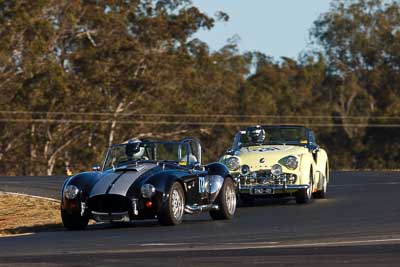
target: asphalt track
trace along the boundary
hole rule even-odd
[[[207,214],[191,216],[187,215],[182,225],[171,227],[160,226],[154,221],[135,222],[127,226],[111,226],[107,224],[89,226],[86,231],[74,232],[62,230],[44,231],[28,235],[0,238],[0,266],[135,266],[246,266],[250,265],[267,266],[400,266],[400,172],[337,172],[332,174],[328,198],[324,200],[316,200],[307,205],[297,205],[292,201],[285,203],[274,201],[258,201],[255,206],[239,206],[235,218],[231,221],[212,221]],[[0,177],[0,190],[23,188],[17,192],[59,197],[58,188],[64,179],[48,177],[37,178],[29,177]]]

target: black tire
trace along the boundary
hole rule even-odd
[[[255,198],[249,195],[245,194],[239,194],[239,198],[242,204],[246,206],[249,206],[254,205],[255,201]]]
[[[306,204],[310,202],[312,198],[313,194],[312,190],[313,186],[313,171],[311,168],[310,173],[310,179],[309,188],[307,189],[301,189],[297,191],[295,195],[297,205],[298,204]]]
[[[313,197],[317,199],[325,199],[327,194],[327,185],[328,181],[327,180],[329,176],[329,168],[327,163],[325,171],[325,176],[322,178],[324,179],[323,181],[322,190],[317,191],[314,195]]]
[[[88,216],[72,215],[65,212],[61,211],[61,216],[64,227],[69,230],[83,230],[87,227],[89,220]]]
[[[183,188],[179,182],[174,182],[169,191],[169,196],[163,205],[158,215],[158,219],[159,223],[166,226],[173,225],[177,225],[181,223],[183,219],[184,210],[185,204],[185,196]]]
[[[233,218],[235,213],[236,207],[236,197],[235,186],[233,182],[230,178],[226,178],[222,187],[215,202],[219,207],[219,209],[217,210],[211,210],[209,213],[211,217],[215,220],[229,220]]]

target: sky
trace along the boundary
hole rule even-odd
[[[200,31],[195,37],[207,42],[212,50],[218,50],[226,44],[228,39],[236,35],[240,36],[239,45],[240,52],[251,51],[260,51],[278,60],[282,56],[298,59],[299,54],[307,50],[310,42],[309,31],[312,27],[315,20],[323,13],[329,10],[331,0],[192,0],[195,6],[212,17],[218,11],[225,11],[230,17],[229,22],[218,22],[214,28],[210,31]]]

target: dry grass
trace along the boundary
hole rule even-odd
[[[31,232],[35,232],[46,229],[51,229],[60,228],[62,225],[60,215],[60,204],[56,202],[25,196],[19,196],[0,193],[0,236],[25,233]]]

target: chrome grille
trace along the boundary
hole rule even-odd
[[[294,174],[285,173],[279,176],[273,176],[270,171],[257,171],[259,172],[255,172],[248,174],[250,175],[242,176],[240,178],[240,183],[243,185],[276,185],[291,184],[295,184],[298,177]]]

